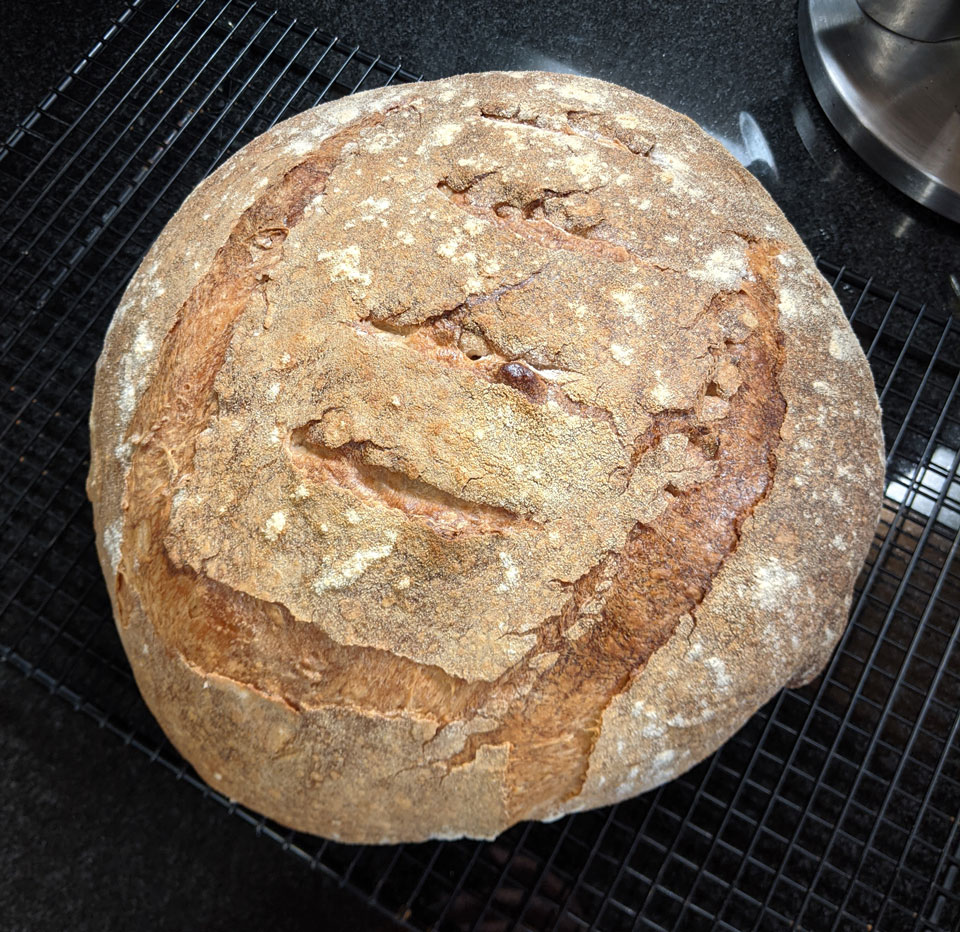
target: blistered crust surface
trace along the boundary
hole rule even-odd
[[[667,780],[708,754],[779,687],[815,676],[843,629],[853,583],[875,527],[883,470],[878,408],[867,365],[833,295],[789,225],[752,177],[688,120],[632,92],[588,79],[531,73],[478,75],[368,93],[300,115],[253,142],[194,192],[144,260],[113,322],[97,372],[90,484],[102,560],[126,647],[147,702],[181,751],[213,785],[288,824],[348,840],[385,841],[466,834],[490,837],[513,822],[611,802]]]

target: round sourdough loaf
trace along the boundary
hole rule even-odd
[[[541,73],[489,73],[370,91],[301,114],[254,140],[191,193],[143,261],[114,317],[96,373],[88,489],[118,628],[144,699],[174,744],[212,787],[288,826],[351,842],[494,836],[512,824],[615,802],[673,778],[707,756],[782,686],[802,684],[818,673],[844,628],[853,586],[878,520],[883,471],[879,407],[866,360],[834,297],[797,235],[755,179],[689,119],[630,91],[591,79]]]

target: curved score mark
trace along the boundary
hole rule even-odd
[[[770,494],[776,471],[776,452],[786,404],[778,385],[783,360],[777,307],[765,248],[757,245],[749,256],[758,283],[750,287],[760,325],[742,342],[726,346],[743,372],[743,384],[733,397],[730,414],[701,437],[691,412],[669,411],[657,416],[650,430],[637,441],[639,456],[669,433],[683,433],[719,466],[715,478],[686,490],[674,489],[667,508],[652,525],[637,523],[629,535],[607,589],[603,567],[599,565],[573,584],[571,597],[560,616],[546,620],[538,632],[538,644],[529,656],[552,652],[560,655],[492,731],[469,736],[464,748],[446,763],[454,767],[474,758],[479,745],[509,742],[523,749],[523,735],[539,735],[535,753],[521,749],[509,761],[510,784],[517,788],[508,804],[512,817],[539,817],[557,800],[573,799],[583,788],[605,710],[628,686],[652,655],[674,636],[682,617],[695,615],[724,563],[738,549],[743,523]],[[584,605],[601,595],[600,620],[577,640],[566,640]],[[529,664],[501,679],[505,687],[522,677]]]

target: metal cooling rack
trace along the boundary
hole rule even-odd
[[[346,92],[417,77],[341,41],[245,3],[189,0],[176,4],[138,0],[0,149],[0,370],[1,579],[0,657],[309,864],[348,885],[410,929],[709,930],[948,930],[960,924],[960,624],[960,482],[960,328],[951,317],[821,260],[870,359],[881,394],[889,456],[887,508],[858,587],[851,625],[824,675],[806,688],[782,692],[712,757],[676,781],[630,802],[554,822],[518,825],[492,843],[461,842],[367,848],[340,845],[282,829],[208,789],[168,744],[139,698],[113,626],[95,549],[83,484],[88,465],[87,417],[96,357],[109,319],[137,262],[187,193],[224,158],[282,117]]]

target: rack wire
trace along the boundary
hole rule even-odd
[[[137,693],[111,619],[83,487],[89,460],[87,421],[94,366],[110,316],[140,258],[187,193],[229,154],[281,119],[326,99],[418,76],[326,34],[238,0],[136,0],[0,149],[0,318],[2,325],[0,414],[1,658],[313,867],[348,885],[407,928],[473,930],[769,929],[946,930],[960,925],[960,570],[956,556],[960,539],[960,327],[952,316],[820,259],[870,359],[884,409],[889,474],[883,517],[858,585],[850,626],[823,676],[802,689],[781,692],[709,760],[658,790],[611,808],[574,815],[552,824],[519,824],[493,842],[450,842],[384,847],[346,846],[291,832],[231,802],[202,783],[164,738]]]

